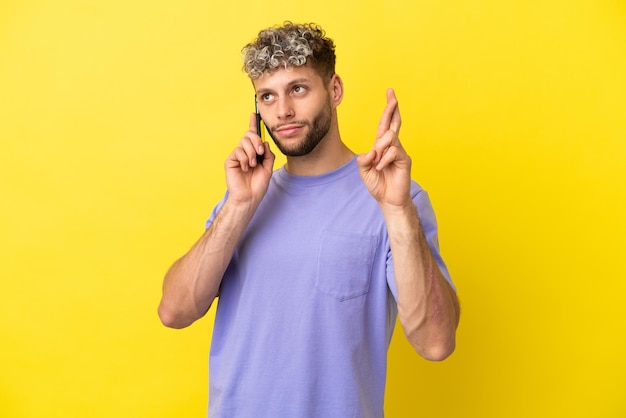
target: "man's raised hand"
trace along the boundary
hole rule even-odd
[[[410,192],[411,160],[401,144],[398,136],[401,125],[401,118],[397,99],[393,89],[387,89],[387,103],[380,120],[372,149],[368,153],[359,155],[357,161],[362,179],[373,196],[381,205],[400,206],[406,205],[411,201]]]
[[[256,131],[256,114],[252,113],[250,118],[249,129],[241,139],[238,145],[232,152],[225,161],[226,181],[229,192],[229,198],[236,202],[242,203],[259,202],[262,198],[267,190],[272,173],[275,156],[271,151],[268,143],[262,141]],[[257,163],[257,153],[264,156],[262,163]]]

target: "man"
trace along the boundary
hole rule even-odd
[[[456,294],[438,250],[436,221],[426,192],[410,179],[411,161],[398,139],[401,120],[394,90],[387,91],[387,100],[371,151],[357,156],[341,141],[336,110],[343,97],[343,82],[335,72],[334,44],[317,25],[286,24],[260,32],[256,41],[244,47],[244,69],[252,80],[263,120],[277,148],[288,158],[285,166],[273,171],[275,155],[257,133],[255,114],[250,116],[249,129],[225,162],[227,194],[210,215],[205,233],[186,255],[174,263],[165,277],[159,315],[165,325],[176,328],[188,326],[207,312],[215,298],[219,295],[210,356],[209,417],[382,417],[387,351],[397,316],[414,350],[428,360],[442,360],[454,351],[459,312]]]

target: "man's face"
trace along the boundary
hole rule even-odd
[[[326,136],[331,126],[332,110],[329,93],[326,85],[322,79],[314,70],[307,66],[296,67],[291,70],[280,69],[270,74],[265,74],[259,79],[254,81],[255,88],[259,105],[259,110],[271,136],[277,146],[284,155],[295,157],[309,154]]]

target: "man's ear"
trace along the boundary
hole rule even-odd
[[[331,101],[333,107],[337,107],[341,102],[343,98],[343,83],[339,75],[335,74],[330,78],[329,84],[329,90]]]

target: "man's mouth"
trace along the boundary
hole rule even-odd
[[[299,124],[290,124],[288,125],[284,125],[279,127],[274,130],[277,133],[281,136],[285,137],[289,137],[295,135],[300,132],[300,130],[304,128],[305,125]]]

